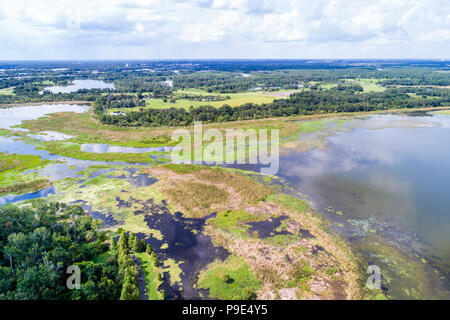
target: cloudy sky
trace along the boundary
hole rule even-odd
[[[450,58],[450,1],[445,0],[222,0],[40,0],[0,0],[0,60],[23,59],[174,59],[207,58]]]

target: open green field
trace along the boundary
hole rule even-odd
[[[450,115],[450,110],[442,110],[440,111],[435,112],[439,114]]]
[[[358,79],[347,79],[348,82],[360,85],[363,87],[363,92],[382,92],[386,90],[386,88],[378,84],[379,79],[365,79],[362,78]]]
[[[49,80],[45,80],[37,84],[40,84],[46,86],[52,86],[56,84],[56,82]]]
[[[319,84],[319,88],[321,88],[325,90],[328,90],[337,86],[339,84],[335,83],[323,83],[313,82]],[[311,83],[313,83],[312,81]]]
[[[216,96],[226,98],[225,100],[217,101],[195,101],[187,99],[178,99],[174,102],[170,102],[169,98],[165,103],[163,99],[147,99],[147,107],[157,109],[166,109],[171,107],[189,109],[189,107],[209,106],[220,107],[224,105],[228,105],[232,107],[243,105],[247,103],[261,104],[266,103],[271,103],[276,99],[284,99],[289,97],[293,93],[301,91],[299,90],[282,90],[270,92],[266,91],[261,91],[237,93],[220,94],[218,93],[209,93],[203,90],[195,89],[190,89],[186,90],[179,90],[175,92],[176,96],[187,94],[187,95],[204,96]],[[126,109],[123,108],[119,109],[109,109],[109,112],[127,112],[136,111],[140,108],[128,108]]]
[[[10,88],[6,88],[0,89],[0,95],[15,95],[13,91],[14,91],[14,87],[8,87]]]

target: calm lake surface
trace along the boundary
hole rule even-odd
[[[450,265],[450,115],[422,116],[381,115],[350,121],[345,125],[349,130],[330,132],[324,149],[313,149],[308,152],[291,151],[281,156],[279,176],[285,178],[297,191],[308,196],[314,207],[335,223],[335,228],[341,235],[363,247],[367,247],[363,242],[368,233],[376,233],[392,245],[424,259],[424,263],[435,273],[439,271],[444,290],[440,297],[450,297],[448,290],[448,280]],[[393,278],[388,287],[388,293],[396,297],[408,298]],[[368,262],[377,264],[376,257],[382,258],[367,251],[363,253]]]
[[[74,80],[72,84],[65,86],[50,86],[45,88],[44,91],[50,91],[53,93],[68,93],[75,92],[81,89],[114,89],[114,84],[112,83],[107,83],[103,81],[97,80]]]
[[[89,106],[84,105],[68,104],[42,104],[44,105],[28,106],[22,106],[7,108],[0,108],[0,129],[9,129],[13,127],[22,123],[23,121],[36,119],[47,115],[52,113],[63,112],[70,112],[83,113],[89,111]],[[25,130],[20,128],[16,128],[13,130]]]

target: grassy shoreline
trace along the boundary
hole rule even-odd
[[[80,101],[72,100],[65,100],[61,101],[47,101],[34,102],[22,103],[18,103],[0,104],[0,108],[21,107],[35,106],[39,105],[48,104],[83,104],[83,105],[87,104],[91,105],[92,103],[91,101],[79,100]]]
[[[115,161],[124,161],[134,163],[152,163],[156,161],[148,156],[168,157],[168,154],[157,153],[139,154],[129,154],[121,153],[113,154],[80,152],[80,146],[84,143],[101,143],[116,146],[123,146],[139,148],[144,147],[175,146],[178,142],[172,141],[170,137],[174,130],[184,128],[193,134],[193,126],[185,127],[156,127],[152,128],[144,127],[124,127],[100,124],[94,119],[91,110],[87,113],[55,113],[50,116],[24,122],[19,126],[26,129],[35,134],[47,130],[55,131],[75,137],[63,142],[59,141],[43,142],[33,141],[27,138],[30,143],[37,145],[39,149],[43,149],[52,153],[84,160]],[[288,148],[296,147],[294,143],[299,134],[313,132],[322,128],[321,121],[334,118],[338,121],[345,121],[345,117],[358,117],[379,114],[412,112],[445,111],[450,110],[450,106],[446,107],[407,109],[399,109],[354,113],[317,114],[313,115],[228,122],[203,124],[204,132],[209,129],[219,129],[224,135],[227,129],[269,129],[279,129],[281,146]],[[5,129],[2,135],[8,135]],[[12,134],[13,129],[8,133]],[[23,132],[18,134],[23,136]]]
[[[31,173],[25,174],[24,172],[32,170],[36,170],[44,167],[51,162],[47,160],[42,160],[39,156],[14,154],[4,153],[0,153],[0,196],[7,194],[21,194],[29,192],[34,192],[51,186],[51,182],[36,173]]]

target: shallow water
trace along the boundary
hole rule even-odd
[[[206,221],[210,218],[214,217],[215,213],[203,218],[185,218],[181,212],[170,212],[165,201],[161,203],[156,203],[153,199],[149,199],[145,202],[132,198],[128,201],[123,201],[118,198],[118,208],[131,208],[137,204],[143,205],[142,209],[134,211],[134,215],[145,215],[144,221],[146,222],[149,228],[159,230],[162,235],[162,239],[158,239],[154,237],[143,234],[137,234],[139,239],[143,239],[152,246],[161,261],[165,261],[171,259],[178,263],[182,271],[180,275],[181,283],[172,283],[168,270],[163,268],[163,283],[161,289],[165,290],[167,299],[192,299],[207,298],[208,290],[202,290],[195,288],[200,271],[217,259],[221,260],[225,260],[230,253],[224,248],[215,246],[212,242],[209,236],[202,233]]]
[[[50,91],[55,94],[58,93],[68,93],[75,92],[81,89],[114,89],[114,84],[112,83],[105,83],[104,81],[96,80],[74,80],[72,84],[65,86],[51,86],[44,88],[44,90],[40,92],[42,95],[43,91]]]
[[[249,227],[247,231],[250,234],[257,232],[259,238],[265,238],[272,237],[278,235],[287,235],[292,234],[285,230],[276,231],[276,229],[280,227],[283,220],[285,220],[288,218],[285,216],[281,216],[276,218],[271,218],[268,220],[259,221],[255,222],[248,222]]]
[[[54,187],[50,187],[36,192],[23,194],[21,195],[11,195],[1,196],[0,199],[0,206],[2,206],[6,204],[11,203],[27,200],[42,198],[55,193],[55,191]]]
[[[43,131],[36,135],[28,134],[29,137],[35,139],[42,141],[61,141],[68,140],[74,137],[75,136],[59,133],[60,132],[50,131]]]
[[[43,105],[30,106],[22,107],[0,108],[0,129],[9,129],[14,126],[21,124],[23,121],[36,119],[47,115],[52,113],[63,112],[70,112],[83,113],[88,111],[89,107],[85,105],[69,104],[41,104]],[[23,130],[25,129],[15,128],[15,130]]]
[[[166,146],[158,147],[138,148],[130,147],[114,146],[106,144],[81,144],[81,151],[85,152],[96,153],[137,153],[160,152],[169,152],[173,150],[177,150],[178,147],[174,147]]]
[[[0,136],[0,152],[4,152],[13,154],[14,153],[19,154],[32,155],[36,155],[40,156],[44,159],[51,160],[56,160],[61,157],[54,155],[52,155],[48,152],[44,150],[38,150],[35,146],[15,139],[19,137],[6,137]]]
[[[141,170],[137,168],[124,168],[124,171],[126,171],[130,174],[127,176],[123,175],[121,176],[107,176],[108,178],[123,179],[128,181],[133,185],[139,187],[149,186],[157,182],[159,180],[147,174],[145,174],[137,173]]]

